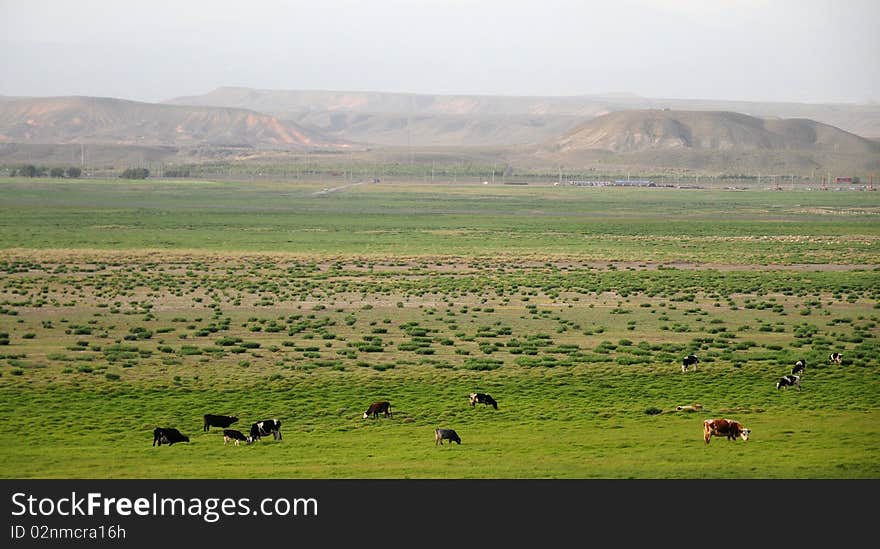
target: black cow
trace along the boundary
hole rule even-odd
[[[448,443],[457,442],[460,446],[461,440],[459,436],[455,431],[451,429],[437,428],[435,431],[435,445],[440,444],[441,446],[444,439],[451,441]]]
[[[696,365],[699,361],[698,357],[693,354],[689,354],[683,358],[682,363],[682,372],[686,372],[690,366],[694,366],[694,369],[696,369]]]
[[[170,446],[178,442],[189,442],[190,440],[188,436],[183,435],[180,431],[174,428],[162,428],[158,427],[154,429],[154,435],[153,446],[160,446],[164,443]]]
[[[805,371],[806,365],[805,360],[801,359],[796,362],[791,371],[791,375],[796,375],[801,373]]]
[[[796,386],[799,390],[801,389],[800,382],[800,376],[796,375],[785,375],[778,380],[776,384],[776,389],[784,388],[790,386]]]
[[[204,420],[203,431],[208,432],[212,426],[215,427],[227,428],[234,423],[238,421],[239,418],[232,416],[215,415],[211,414],[205,414],[203,418]]]
[[[281,421],[277,419],[269,419],[253,423],[250,429],[250,436],[254,441],[259,440],[264,436],[273,435],[274,440],[281,440],[282,436],[280,431],[281,425]]]
[[[491,405],[494,409],[498,409],[497,403],[490,395],[482,393],[470,393],[470,403],[473,408],[477,402],[486,405]]]
[[[250,436],[246,436],[238,430],[228,429],[224,429],[224,445],[227,445],[230,440],[234,441],[234,445],[238,446],[242,440],[243,441],[250,445],[253,441],[253,438]]]
[[[379,401],[371,404],[368,409],[364,412],[363,416],[364,420],[371,416],[378,419],[380,413],[383,413],[385,417],[389,417],[394,418],[390,408],[390,403],[386,401]]]
[[[829,356],[829,362],[831,362],[835,363],[839,365],[842,364],[842,354],[837,352],[832,352]]]

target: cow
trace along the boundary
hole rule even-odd
[[[250,436],[253,442],[261,439],[261,437],[272,434],[274,440],[282,440],[282,435],[280,430],[281,426],[281,421],[277,419],[267,419],[252,424],[250,430]]]
[[[384,401],[378,401],[372,403],[369,407],[363,414],[363,419],[366,419],[371,416],[374,418],[378,418],[380,413],[383,413],[385,417],[389,417],[393,418],[393,414],[390,407],[390,402]]]
[[[832,352],[829,356],[829,362],[834,363],[841,365],[842,363],[842,354],[837,352]]]
[[[789,386],[796,386],[799,390],[801,389],[800,382],[801,379],[799,375],[786,375],[778,379],[776,385],[776,389],[785,388]]]
[[[704,408],[702,404],[694,404],[692,405],[680,405],[676,407],[676,410],[679,411],[693,412],[700,411]]]
[[[203,432],[208,432],[212,426],[215,427],[227,428],[234,423],[238,421],[239,418],[232,416],[215,415],[211,414],[205,414],[203,417],[204,421],[203,428]]]
[[[154,429],[153,446],[160,446],[164,443],[170,446],[179,442],[189,442],[190,438],[184,435],[178,430],[174,428],[162,428],[158,427]]]
[[[791,375],[796,375],[801,373],[805,371],[806,365],[806,360],[801,359],[796,362],[791,371]]]
[[[243,441],[249,444],[253,443],[253,437],[249,436],[245,436],[244,434],[237,430],[229,429],[224,429],[224,445],[227,445],[229,441],[234,441],[235,446],[239,446],[240,442]]]
[[[490,395],[482,393],[471,393],[469,397],[471,406],[475,408],[475,404],[480,403],[486,405],[491,405],[496,411],[498,408],[497,402]]]
[[[434,430],[435,436],[435,445],[439,444],[442,445],[442,440],[449,440],[449,444],[452,444],[453,441],[461,445],[461,440],[459,436],[455,430],[442,428],[438,428]]]
[[[693,354],[689,354],[683,358],[681,367],[683,372],[687,372],[689,367],[693,365],[696,370],[696,365],[699,361],[698,357]]]
[[[751,429],[745,429],[740,422],[728,419],[720,418],[715,419],[706,419],[703,423],[704,441],[708,445],[712,436],[723,437],[734,441],[738,438],[742,438],[744,441],[748,441],[750,435]]]

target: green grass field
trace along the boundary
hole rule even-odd
[[[0,429],[17,440],[0,447],[7,478],[880,478],[878,343],[880,280],[880,195],[869,192],[798,192],[407,184],[354,186],[325,194],[319,184],[186,182],[48,181],[8,179],[0,181]],[[238,415],[240,431],[260,419],[281,418],[283,441],[265,439],[251,446],[224,446],[220,429],[201,432],[204,413]],[[702,440],[703,418],[736,418],[753,430],[750,441]],[[808,362],[801,389],[776,390],[775,383],[801,357]],[[175,427],[191,437],[191,443],[151,447],[155,426]],[[362,420],[370,401],[391,400],[394,419]],[[456,428],[463,444],[434,446],[434,427]],[[468,405],[468,393],[492,393],[500,409]],[[681,373],[680,358],[691,351],[702,357],[696,371]],[[702,403],[703,412],[677,412],[675,406]],[[828,364],[830,351],[843,351],[844,365]]]

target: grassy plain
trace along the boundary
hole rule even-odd
[[[869,192],[798,192],[459,185],[356,185],[327,193],[319,184],[95,181],[55,182],[9,179],[0,184],[0,429],[7,434],[30,432],[25,443],[0,446],[6,478],[710,478],[720,476],[739,478],[880,478],[878,344],[880,280],[880,196]],[[218,430],[202,433],[203,413],[237,414],[242,432],[257,419],[280,418],[284,440],[225,448]],[[738,418],[754,431],[749,442],[701,441],[704,417]],[[802,357],[808,363],[801,390],[775,390],[775,381]],[[191,443],[151,448],[154,426],[176,427],[191,437]],[[362,411],[378,398],[391,400],[394,419],[363,420]],[[437,426],[457,429],[463,445],[435,447],[431,431]],[[470,391],[490,392],[499,402],[499,410],[467,404]],[[681,373],[679,359],[690,351],[703,358],[695,371]],[[703,403],[704,412],[676,412],[676,405]],[[845,353],[842,367],[826,362],[831,350]]]

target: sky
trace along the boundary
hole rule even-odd
[[[569,96],[618,93],[664,98],[825,103],[867,103],[880,101],[880,0],[546,0],[534,1],[500,0],[0,0],[0,96],[100,96],[152,102],[205,93],[224,85],[277,90],[330,90],[525,96]]]

